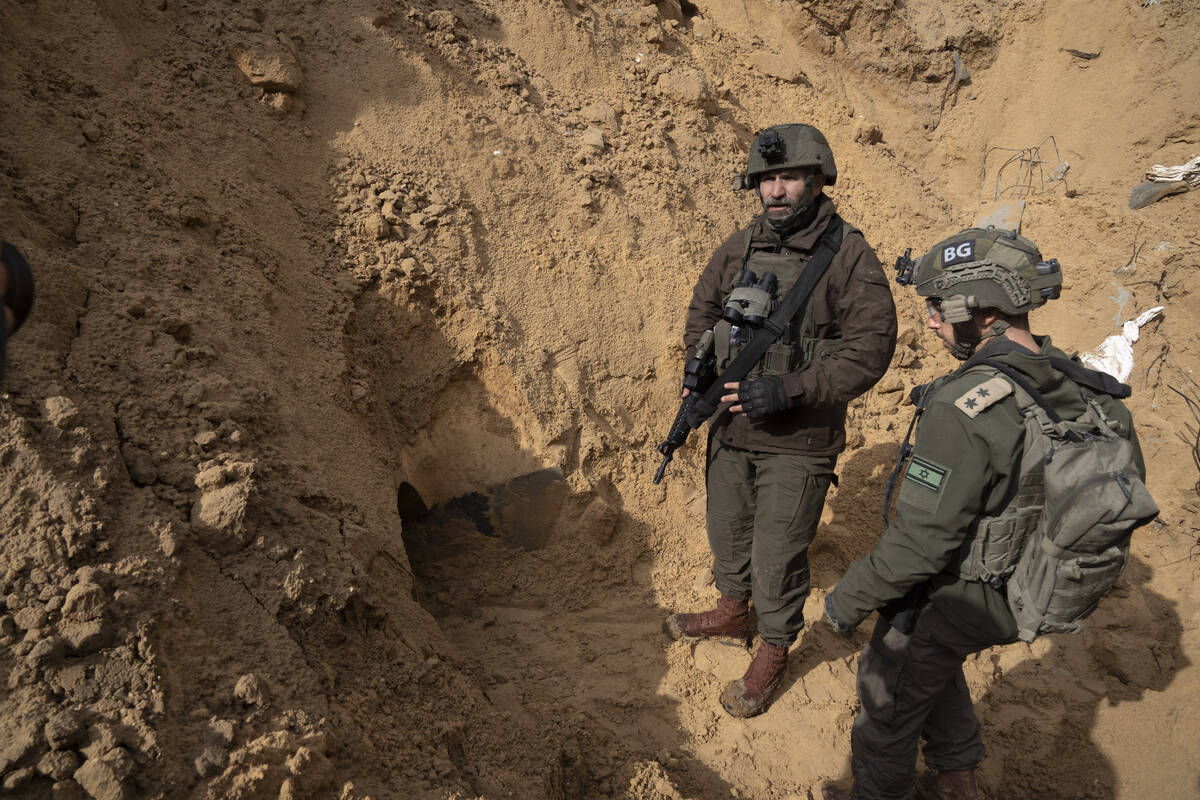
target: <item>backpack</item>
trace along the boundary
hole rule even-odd
[[[1133,444],[1119,434],[1092,394],[1083,390],[1086,409],[1077,419],[1063,419],[1022,374],[1000,362],[984,359],[968,368],[1008,379],[1024,420],[1025,434],[1017,491],[1008,505],[996,516],[983,518],[959,551],[957,567],[960,578],[983,581],[1006,591],[1008,605],[1016,621],[1019,639],[1028,642],[1045,633],[1079,633],[1082,620],[1092,613],[1127,565],[1131,532],[1153,520],[1160,512],[1139,475]],[[1054,365],[1074,379],[1086,371],[1076,363],[1054,358]]]

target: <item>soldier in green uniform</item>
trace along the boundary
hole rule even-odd
[[[961,567],[965,544],[982,522],[1004,510],[1017,493],[1025,430],[1012,382],[994,373],[967,370],[914,390],[914,399],[922,407],[910,460],[901,482],[893,519],[871,553],[852,563],[825,602],[827,620],[846,637],[875,609],[881,613],[871,639],[860,654],[857,686],[862,708],[852,730],[853,795],[831,786],[821,789],[825,800],[903,799],[912,796],[919,741],[924,738],[924,760],[932,771],[915,784],[918,797],[963,800],[979,797],[974,773],[985,752],[961,667],[966,657],[994,645],[1016,641],[1018,629],[1006,597],[1006,583],[965,579]],[[1102,408],[1120,436],[1130,441],[1137,472],[1144,478],[1144,467],[1128,410],[1105,391],[1128,388],[1072,362],[1046,338],[1030,333],[1027,312],[1058,296],[1062,278],[1056,261],[1044,261],[1035,244],[1014,232],[970,228],[938,244],[915,265],[909,281],[927,301],[928,327],[958,360],[989,358],[1017,371],[1066,420],[1086,411],[1085,390]]]
[[[763,211],[750,226],[732,235],[717,249],[696,285],[686,322],[685,343],[692,353],[706,332],[713,331],[718,375],[753,337],[765,333],[746,308],[746,319],[728,313],[735,284],[771,295],[773,308],[803,273],[822,241],[837,251],[809,300],[744,380],[725,383],[720,407],[710,420],[707,463],[707,529],[720,601],[713,611],[673,614],[664,628],[672,638],[728,637],[747,641],[751,638],[750,601],[754,605],[761,642],[743,678],[726,688],[720,701],[729,713],[743,718],[764,711],[787,666],[787,652],[803,626],[803,607],[811,582],[806,550],[813,539],[838,455],[845,447],[844,421],[848,402],[871,387],[885,373],[896,344],[896,314],[890,290],[878,259],[860,232],[841,222],[823,188],[836,182],[837,170],[826,138],[810,125],[786,124],[766,129],[753,143],[742,185],[757,192]]]

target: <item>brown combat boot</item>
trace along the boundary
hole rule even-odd
[[[669,616],[663,626],[664,631],[671,639],[730,638],[746,645],[751,635],[748,602],[722,596],[718,602],[716,609],[700,613],[679,613]]]
[[[760,645],[743,678],[728,685],[721,696],[721,702],[726,711],[732,716],[741,718],[754,716],[765,711],[775,690],[781,682],[787,666],[788,649],[761,640]]]
[[[935,774],[931,772],[921,776],[917,783],[917,797],[923,800],[982,800],[975,777],[975,770],[945,770]]]

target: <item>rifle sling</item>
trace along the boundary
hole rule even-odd
[[[704,393],[695,406],[696,413],[690,421],[696,428],[719,407],[719,399],[725,392],[724,383],[739,382],[743,379],[788,326],[798,312],[803,322],[803,311],[817,284],[829,268],[843,241],[843,224],[840,216],[834,215],[815,246],[813,255],[801,275],[780,304],[746,346]]]

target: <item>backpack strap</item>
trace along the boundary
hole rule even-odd
[[[1078,361],[1051,356],[1050,361],[1053,367],[1081,386],[1119,399],[1124,399],[1131,396],[1132,390],[1130,386],[1119,381],[1110,374],[1085,367]]]

